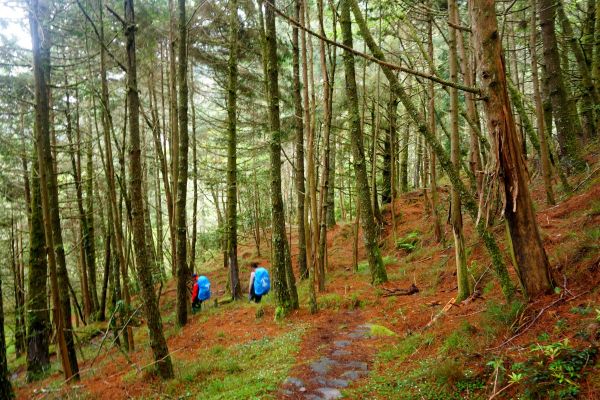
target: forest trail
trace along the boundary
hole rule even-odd
[[[371,333],[371,325],[366,323],[363,313],[358,310],[347,310],[333,315],[317,325],[305,338],[300,352],[296,358],[296,364],[292,369],[280,388],[278,395],[279,399],[297,399],[324,400],[342,398],[341,389],[345,388],[357,380],[367,376],[374,354],[374,343]]]

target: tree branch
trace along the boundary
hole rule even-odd
[[[481,93],[480,89],[445,80],[436,76],[417,71],[384,61],[329,39],[303,26],[297,21],[286,15],[272,4],[271,0],[266,0],[265,4],[272,8],[276,14],[295,26],[313,36],[331,45],[339,47],[352,53],[355,55],[391,69],[400,71],[427,79],[431,80],[444,86],[454,87],[459,90],[480,95]]]

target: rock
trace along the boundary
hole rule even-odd
[[[335,378],[331,379],[327,379],[323,377],[319,377],[315,379],[315,382],[322,386],[338,388],[344,388],[348,386],[349,385],[349,381],[347,380]]]
[[[304,396],[304,399],[309,400],[323,400],[323,398],[317,395],[313,394],[308,394]]]
[[[366,374],[366,371],[350,370],[349,371],[345,371],[345,372],[341,374],[341,377],[350,380],[356,380],[360,378],[361,376]]]
[[[341,398],[342,396],[341,392],[337,389],[328,387],[323,387],[325,388],[320,388],[315,391],[319,392],[322,396],[322,400],[331,400]]]
[[[350,345],[351,343],[350,341],[344,340],[339,340],[334,342],[334,346],[340,348],[346,347]]]
[[[323,375],[327,374],[333,365],[337,364],[338,363],[334,360],[330,359],[326,357],[322,357],[317,361],[313,362],[310,364],[310,368],[316,373],[322,375]]]
[[[346,356],[352,354],[351,352],[345,350],[339,349],[332,352],[332,356],[335,357],[341,357]]]
[[[303,381],[300,379],[293,377],[288,377],[284,380],[284,384],[292,385],[297,387],[300,388],[304,387],[305,386]]]
[[[283,389],[280,391],[282,395],[288,396],[292,396],[293,394],[293,392],[289,390]]]
[[[356,361],[351,361],[344,364],[344,365],[350,368],[358,370],[367,371],[368,369],[368,365],[366,362]]]

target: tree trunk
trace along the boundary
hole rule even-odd
[[[466,113],[468,120],[471,121],[469,132],[470,141],[469,146],[469,165],[471,173],[475,176],[477,187],[477,197],[481,196],[482,192],[483,172],[483,168],[480,153],[480,147],[478,130],[480,130],[480,123],[475,94],[471,93],[465,93]],[[455,33],[458,53],[462,60],[462,71],[464,78],[464,84],[468,86],[475,86],[474,81],[474,73],[472,69],[469,55],[465,46],[462,32],[459,31]],[[455,15],[451,16],[458,27],[460,24],[457,8],[455,6]]]
[[[397,110],[398,102],[396,97],[391,93],[387,108],[388,114],[388,127],[384,143],[384,150],[382,172],[383,183],[381,192],[382,200],[382,204],[389,204],[392,200],[393,195],[392,192],[394,184],[392,178],[394,174],[393,170],[395,166],[393,162],[394,157],[393,153],[394,149],[394,144],[397,139]]]
[[[124,28],[126,36],[127,64],[127,95],[129,106],[130,163],[129,168],[131,205],[132,209],[132,224],[136,262],[141,289],[141,295],[148,327],[150,342],[159,375],[164,379],[168,379],[174,377],[170,356],[162,330],[162,323],[155,292],[153,286],[152,276],[148,264],[146,252],[141,178],[142,178],[140,155],[139,110],[139,97],[137,85],[137,71],[136,60],[134,7],[133,0],[125,0],[124,4],[125,12],[125,23]]]
[[[11,251],[11,268],[13,275],[13,286],[15,298],[15,305],[14,309],[15,313],[15,328],[14,332],[15,348],[15,355],[17,359],[26,351],[25,334],[25,328],[22,324],[21,314],[25,308],[23,293],[23,289],[21,285],[19,257],[19,244],[16,232],[18,229],[13,217],[11,217],[11,229],[10,233]]]
[[[87,138],[88,142],[86,148],[86,179],[85,189],[87,204],[87,233],[84,244],[86,248],[86,252],[88,272],[88,288],[92,303],[92,308],[93,312],[97,312],[99,308],[99,303],[97,289],[96,262],[94,216],[94,200],[93,196],[94,176],[93,154],[92,147],[92,135],[91,128]]]
[[[88,321],[92,311],[92,302],[89,293],[87,259],[86,254],[89,250],[87,249],[88,225],[86,213],[83,207],[83,199],[81,183],[80,157],[79,155],[80,137],[78,133],[77,138],[77,151],[75,148],[72,135],[73,131],[70,107],[70,96],[67,90],[65,103],[66,105],[65,113],[66,123],[66,135],[69,142],[69,153],[71,161],[72,172],[76,190],[76,198],[79,216],[79,238],[81,241],[79,248],[81,268],[81,277],[80,282],[84,316],[85,320]],[[70,87],[67,78],[65,74],[65,87]]]
[[[292,33],[293,59],[293,86],[294,108],[294,128],[296,137],[295,144],[296,160],[295,164],[297,201],[297,217],[298,253],[297,262],[301,280],[308,278],[306,239],[306,228],[304,224],[304,201],[305,197],[304,166],[304,131],[302,98],[301,91],[300,75],[299,36],[298,27],[294,26]],[[303,9],[303,0],[295,0],[295,19],[299,21],[304,18],[300,16]],[[304,44],[304,32],[302,32]]]
[[[239,275],[237,251],[237,160],[237,91],[238,69],[237,61],[238,53],[238,17],[237,13],[238,9],[237,0],[229,0],[229,19],[230,27],[228,71],[227,109],[228,121],[228,133],[227,142],[228,150],[227,173],[227,209],[228,255],[229,275],[231,295],[233,300],[238,300],[242,299],[242,290]]]
[[[371,280],[373,284],[379,284],[387,281],[387,276],[377,241],[376,227],[373,223],[373,212],[371,206],[371,201],[366,169],[363,139],[359,114],[354,61],[354,55],[347,50],[344,50],[344,65],[346,80],[346,93],[349,110],[351,147],[352,147],[354,169],[356,177],[356,185],[358,193],[358,200],[361,206],[361,218],[364,241],[371,273]],[[340,20],[344,45],[350,48],[353,46],[349,0],[342,0]]]
[[[189,74],[190,78],[190,82],[192,89],[192,94],[189,100],[191,108],[192,118],[192,152],[193,174],[193,185],[192,230],[191,246],[189,251],[190,255],[190,273],[196,270],[195,264],[196,256],[197,234],[197,221],[198,199],[198,177],[197,154],[197,140],[196,117],[194,97],[195,89],[193,77],[193,67]]]
[[[6,355],[6,345],[4,327],[3,297],[2,294],[2,282],[0,278],[0,398],[5,399],[11,399],[16,398],[11,384],[10,379],[7,360]]]
[[[319,279],[318,284],[320,292],[325,289],[325,276],[327,268],[327,251],[326,253],[327,233],[326,217],[327,211],[327,199],[329,187],[328,177],[329,179],[330,134],[332,122],[332,93],[328,66],[327,64],[325,42],[321,40],[319,43],[321,71],[323,80],[323,102],[324,106],[323,117],[323,148],[321,182],[319,196],[320,213],[317,219],[319,223],[318,227],[319,231],[318,238],[318,255],[317,264],[319,268]],[[319,31],[322,36],[325,36],[325,32],[323,19],[323,0],[318,0],[318,9]]]
[[[268,106],[271,135],[270,147],[271,177],[272,251],[272,259],[271,264],[274,271],[274,289],[277,306],[282,308],[284,313],[297,307],[297,299],[294,303],[292,292],[296,289],[288,286],[289,277],[288,273],[291,269],[291,264],[287,265],[290,260],[285,253],[289,251],[285,229],[284,211],[281,187],[281,135],[279,101],[278,68],[275,16],[273,8],[267,5],[265,12],[265,49],[267,64],[268,96]],[[275,0],[267,0],[267,2],[275,6]]]
[[[561,158],[569,169],[581,170],[585,162],[581,159],[580,148],[577,137],[582,135],[582,129],[572,97],[568,96],[563,78],[555,30],[555,15],[556,5],[554,0],[538,0],[538,7],[543,45],[543,52],[548,81],[550,97],[552,102],[553,114],[556,126]]]
[[[179,136],[178,103],[177,83],[176,60],[176,41],[174,9],[173,0],[169,0],[170,21],[169,26],[169,103],[170,129],[170,144],[169,146],[171,158],[171,192],[173,196],[172,207],[169,224],[171,237],[172,275],[177,277],[177,238],[179,233],[177,231],[177,205],[179,170]]]
[[[178,160],[177,194],[176,209],[177,243],[176,255],[177,289],[177,320],[179,326],[184,326],[187,322],[187,316],[188,296],[187,283],[189,276],[187,265],[187,234],[186,215],[188,172],[188,146],[189,142],[188,127],[188,95],[187,72],[187,24],[185,8],[185,0],[178,0],[179,16],[179,42],[178,79],[179,89],[178,118],[178,139],[179,143]]]
[[[456,302],[460,302],[468,298],[472,292],[467,267],[467,260],[464,240],[462,215],[460,194],[457,189],[453,187],[451,191],[451,203],[450,207],[451,223],[453,231],[455,252],[455,259],[457,271],[457,278],[458,292],[456,296]],[[460,169],[460,141],[458,107],[458,90],[455,88],[450,88],[451,154],[451,160],[456,170]],[[457,29],[449,27],[449,66],[450,80],[454,82],[458,83]],[[458,13],[456,0],[449,0],[448,3],[450,24],[454,26],[459,26]]]
[[[104,267],[103,284],[102,286],[98,320],[101,321],[105,321],[106,317],[106,312],[105,314],[106,306],[107,292],[109,280],[109,277],[111,273],[111,227],[107,231],[105,239],[105,256]]]
[[[39,176],[38,174],[39,168],[37,164],[37,151],[34,147],[34,154],[31,171],[31,222],[29,246],[28,300],[27,305],[27,328],[28,336],[27,359],[27,376],[28,382],[37,379],[41,373],[50,367],[49,348],[50,324],[47,299],[47,269],[46,253]]]
[[[570,46],[572,52],[574,56],[581,76],[582,90],[582,96],[581,101],[583,118],[582,119],[585,139],[588,139],[596,135],[596,125],[597,119],[594,105],[600,104],[600,97],[593,83],[590,71],[587,64],[586,58],[578,38],[574,36],[570,21],[565,13],[564,8],[563,1],[559,0],[556,5],[559,19],[563,33]]]
[[[411,123],[407,122],[402,137],[402,141],[400,151],[400,189],[402,193],[408,192],[408,153],[410,130],[410,124]]]
[[[444,241],[439,215],[438,202],[436,160],[435,153],[429,144],[430,158],[429,156],[430,165],[429,169],[430,175],[431,201],[431,217],[433,221],[434,239],[438,244]],[[428,125],[434,139],[437,140],[435,110],[435,93],[433,81],[428,81],[429,108],[428,115]],[[428,56],[431,61],[434,57],[433,32],[433,16],[430,11],[428,14]],[[434,73],[435,68],[432,61],[430,68],[430,73]]]
[[[507,220],[517,263],[516,267],[527,296],[534,298],[543,293],[550,291],[553,287],[548,260],[541,240],[529,191],[529,179],[509,102],[501,44],[499,40],[494,0],[482,0],[468,3],[481,73],[480,77],[486,96],[484,103],[488,125],[488,131],[492,132],[500,176],[504,185],[504,214]]]
[[[48,27],[48,9],[45,1],[31,0],[29,17],[32,43],[36,111],[35,116],[35,132],[37,144],[41,195],[45,236],[46,242],[54,310],[54,322],[56,326],[58,349],[65,378],[78,380],[79,373],[72,332],[70,303],[68,293],[64,288],[68,287],[68,278],[60,224],[58,204],[57,181],[53,166],[52,152],[50,146],[50,117],[49,96],[50,90],[48,84],[50,73],[50,31]]]

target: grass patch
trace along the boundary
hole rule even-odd
[[[374,337],[396,336],[397,336],[397,334],[386,327],[381,325],[371,324],[370,327],[369,336]]]
[[[208,351],[202,351],[195,361],[189,362],[179,366],[179,379],[170,384],[167,389],[173,395],[180,383],[184,383],[188,391],[195,394],[193,398],[206,400],[227,399],[275,398],[272,393],[285,378],[295,360],[294,356],[299,349],[300,337],[304,330],[304,326],[274,338],[266,338],[226,348],[217,345]]]

